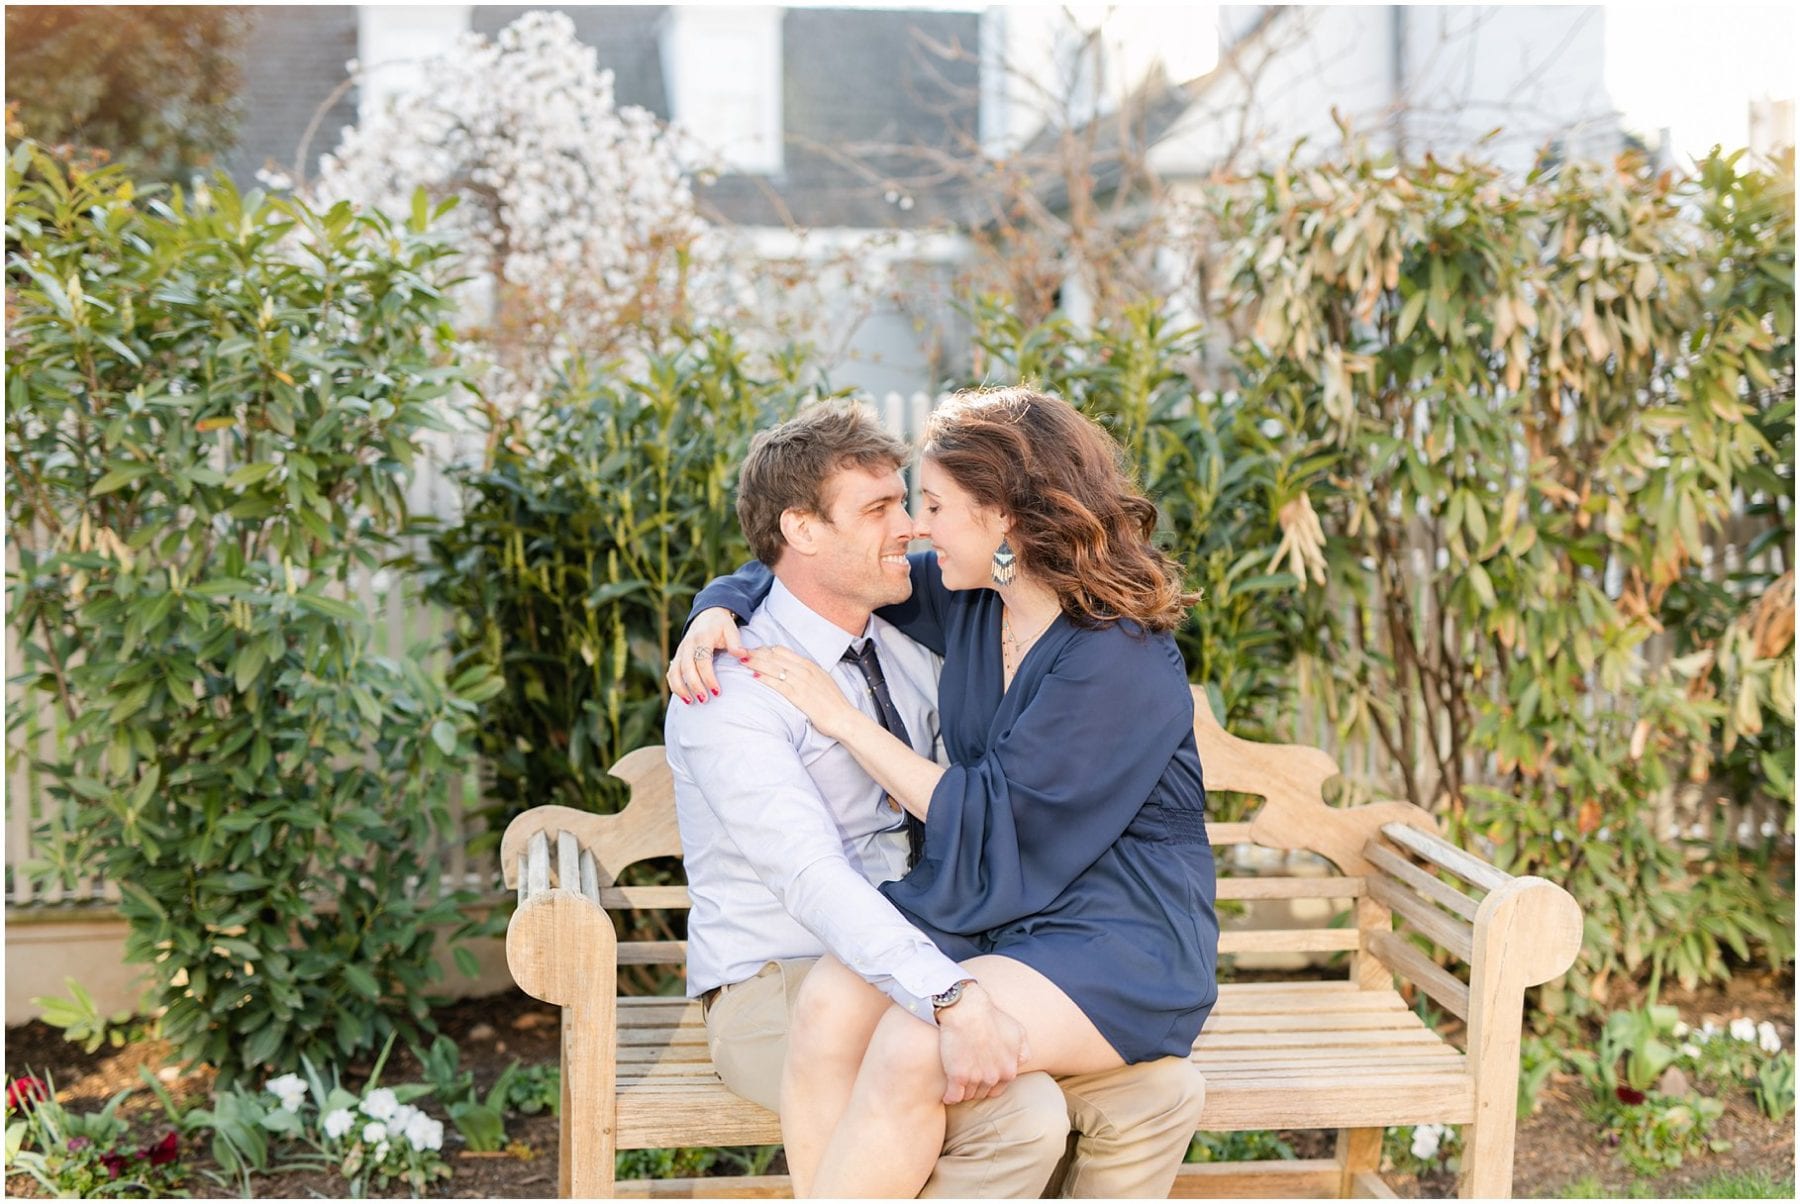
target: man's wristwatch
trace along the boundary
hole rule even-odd
[[[955,1005],[963,997],[965,986],[975,983],[975,979],[965,979],[954,984],[945,991],[932,997],[931,1001],[935,1014]]]

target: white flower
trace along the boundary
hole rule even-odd
[[[266,1091],[277,1096],[283,1109],[289,1112],[297,1112],[304,1103],[307,1093],[307,1084],[300,1076],[290,1073],[272,1080],[264,1086]]]
[[[1712,1021],[1707,1021],[1703,1025],[1698,1035],[1698,1039],[1702,1041],[1707,1041],[1718,1035],[1719,1031],[1718,1027]]]
[[[1758,1038],[1756,1023],[1748,1017],[1736,1017],[1729,1023],[1729,1035],[1736,1040],[1746,1042],[1755,1042]]]
[[[415,1150],[438,1150],[442,1148],[444,1128],[441,1122],[422,1112],[416,1112],[405,1125],[403,1135]]]
[[[354,1114],[347,1109],[338,1108],[323,1118],[322,1127],[326,1137],[336,1140],[342,1137],[354,1127],[355,1119]]]
[[[296,1074],[290,1073],[278,1077],[268,1082],[264,1088],[267,1092],[280,1096],[304,1092],[307,1086],[304,1080]]]
[[[391,1148],[389,1142],[383,1140],[376,1146],[373,1156],[374,1161],[378,1163],[386,1158]]]
[[[400,1105],[394,1092],[388,1088],[379,1088],[369,1093],[360,1105],[363,1113],[379,1121],[384,1121],[392,1118]]]
[[[1679,1047],[1682,1056],[1692,1059],[1697,1059],[1700,1055],[1700,1051],[1698,1047],[1691,1043],[1685,1043]]]
[[[1764,1021],[1758,1025],[1756,1030],[1761,1050],[1765,1053],[1773,1055],[1781,1052],[1783,1047],[1780,1036],[1772,1022]]]
[[[1677,1020],[1672,1028],[1671,1032],[1674,1037],[1679,1038],[1686,1036],[1689,1032],[1689,1026],[1683,1021]]]
[[[1413,1156],[1422,1161],[1436,1159],[1444,1132],[1444,1126],[1433,1124],[1415,1126],[1410,1150]]]
[[[364,1143],[372,1144],[384,1141],[387,1136],[387,1127],[379,1121],[370,1121],[362,1127],[361,1138]]]

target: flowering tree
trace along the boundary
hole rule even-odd
[[[528,404],[538,399],[559,363],[573,353],[602,359],[635,342],[652,344],[690,315],[689,265],[704,230],[685,165],[694,159],[686,138],[642,108],[615,105],[612,74],[599,68],[595,50],[577,40],[572,21],[562,13],[533,11],[491,39],[468,33],[452,51],[426,65],[416,86],[346,133],[335,152],[324,157],[313,190],[320,199],[346,199],[404,213],[416,188],[462,201],[447,221],[474,258],[471,302],[487,296],[485,323],[464,332],[494,357],[487,385],[490,402]]]

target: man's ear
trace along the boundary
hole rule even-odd
[[[780,518],[780,527],[787,547],[799,555],[810,556],[817,551],[815,525],[818,520],[811,512],[795,508],[790,508],[783,511]]]

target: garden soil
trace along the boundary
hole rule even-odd
[[[1779,1182],[1795,1174],[1794,1118],[1771,1123],[1758,1111],[1746,1090],[1732,1092],[1714,1135],[1732,1143],[1730,1150],[1693,1159],[1682,1168],[1648,1181],[1635,1176],[1612,1156],[1583,1110],[1585,1088],[1578,1080],[1558,1075],[1545,1087],[1536,1113],[1520,1122],[1515,1165],[1514,1194],[1523,1197],[1558,1196],[1585,1179],[1609,1194],[1646,1193],[1680,1199],[1696,1184],[1721,1172],[1763,1171]],[[93,1110],[126,1086],[141,1088],[120,1108],[144,1141],[156,1139],[168,1130],[166,1115],[139,1077],[139,1067],[163,1068],[167,1043],[147,1041],[90,1055],[41,1022],[6,1029],[4,1064],[8,1076],[49,1073],[65,1106]],[[474,1070],[478,1090],[485,1090],[514,1058],[527,1064],[556,1062],[559,1020],[552,1009],[515,991],[449,1005],[433,1013],[442,1031],[459,1044],[462,1068]],[[509,1117],[510,1152],[482,1155],[461,1151],[448,1157],[455,1175],[433,1194],[458,1198],[548,1198],[556,1195],[558,1140],[554,1116]],[[1664,991],[1662,1002],[1676,1004],[1690,1024],[1725,1023],[1740,1015],[1773,1022],[1790,1050],[1795,1039],[1793,976],[1751,972],[1738,975],[1726,990]],[[345,1190],[343,1180],[316,1171],[252,1177],[251,1191],[258,1198],[335,1197]],[[217,1168],[202,1148],[183,1148],[182,1162],[190,1171],[184,1187],[197,1197],[231,1198],[241,1194],[234,1180],[218,1184],[204,1172]],[[1404,1198],[1442,1198],[1455,1194],[1454,1178],[1447,1173],[1419,1177],[1388,1173],[1389,1184]],[[210,1069],[183,1074],[161,1070],[172,1095],[186,1107],[203,1106],[212,1082]],[[1330,1156],[1332,1135],[1315,1131],[1282,1133],[1299,1158]],[[398,1049],[382,1077],[390,1085],[420,1078],[417,1062]],[[32,1197],[43,1193],[28,1176],[17,1175],[5,1182],[9,1196]],[[367,1064],[347,1068],[346,1085],[359,1083],[371,1069]],[[783,1170],[778,1156],[769,1173]]]

